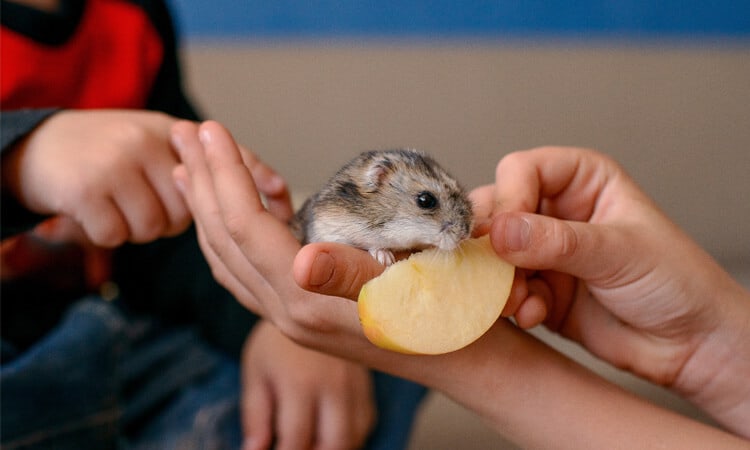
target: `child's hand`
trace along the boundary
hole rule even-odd
[[[594,354],[617,367],[624,368],[655,383],[665,385],[701,405],[725,425],[747,434],[747,415],[750,410],[750,391],[746,382],[750,367],[745,343],[750,332],[749,293],[733,280],[716,262],[661,212],[617,163],[602,154],[582,149],[549,147],[511,154],[498,163],[496,185],[474,191],[474,200],[491,220],[490,237],[499,256],[526,270],[527,299],[509,306],[519,324],[531,325],[543,319],[548,327],[578,342]]]
[[[111,110],[79,111],[69,110],[56,113],[42,123],[24,140],[17,146],[4,162],[3,174],[9,187],[27,208],[37,213],[68,216],[81,226],[88,238],[96,245],[111,247],[127,241],[146,242],[162,236],[174,235],[184,230],[190,222],[190,214],[181,196],[172,182],[171,171],[179,163],[169,143],[170,129],[176,119],[161,113],[145,111],[125,111]]]
[[[376,412],[372,382],[368,370],[363,366],[301,347],[282,335],[274,326],[267,322],[260,322],[247,341],[243,352],[242,367],[243,394],[241,400],[241,415],[246,445],[244,450],[257,449],[361,448],[374,425]]]
[[[172,147],[171,128],[179,119],[158,112],[139,110],[67,110],[56,113],[43,122],[3,160],[3,189],[10,189],[24,206],[36,213],[69,217],[80,226],[87,238],[96,246],[113,247],[126,242],[142,243],[178,234],[186,229],[192,218],[188,209],[172,178],[172,171],[180,162]],[[269,211],[282,220],[288,220],[292,214],[290,198],[285,181],[272,169],[258,160],[252,153],[243,148],[242,156],[258,183],[257,190],[267,198]]]

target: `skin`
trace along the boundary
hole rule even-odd
[[[476,213],[500,255],[521,266],[506,315],[527,311],[526,326],[540,321],[591,348],[600,358],[667,386],[701,406],[730,432],[704,425],[644,401],[602,379],[502,319],[476,343],[456,352],[435,356],[407,356],[378,349],[366,341],[357,322],[355,299],[362,284],[383,271],[365,252],[337,244],[316,243],[300,248],[285,226],[264,208],[230,135],[221,125],[210,121],[203,124],[179,123],[172,130],[182,143],[176,147],[184,164],[173,172],[196,219],[201,246],[219,281],[247,307],[264,315],[297,342],[415,380],[439,390],[476,412],[499,432],[526,448],[611,448],[616,446],[683,448],[747,448],[747,442],[738,437],[750,434],[748,379],[749,295],[667,219],[614,162],[595,152],[572,149],[541,149],[505,158],[498,166],[498,181],[472,194],[479,202]],[[529,226],[513,227],[512,218],[527,220]],[[606,339],[623,339],[621,348]]]
[[[526,273],[530,299],[545,306],[545,326],[579,343],[604,360],[655,383],[666,386],[702,407],[728,428],[747,437],[750,414],[750,388],[741,376],[750,374],[750,354],[742,342],[750,335],[750,294],[726,273],[713,259],[662,213],[613,160],[592,151],[568,148],[542,148],[512,155],[499,162],[495,186],[475,190],[474,197],[484,209],[480,214],[492,218],[491,239],[498,254],[518,266],[535,270]],[[524,192],[518,186],[533,186]]]
[[[2,157],[3,190],[13,195],[32,212],[53,216],[30,233],[3,241],[1,256],[4,279],[34,271],[36,267],[11,267],[15,272],[5,271],[16,252],[24,253],[33,244],[40,263],[48,263],[46,256],[59,245],[43,247],[42,242],[78,245],[87,249],[86,266],[87,278],[92,287],[107,280],[106,266],[109,249],[127,242],[141,243],[183,232],[191,222],[191,214],[170,175],[180,162],[172,146],[170,131],[177,119],[158,112],[126,110],[67,110],[56,113],[43,122],[25,139]],[[248,449],[268,448],[272,437],[281,449],[328,448],[356,448],[367,437],[374,423],[374,404],[369,373],[362,366],[303,348],[265,324],[247,340],[241,363],[243,370],[243,424]],[[283,179],[245,148],[237,155],[252,174],[255,188],[263,195],[276,220],[288,220],[292,213],[289,194]],[[299,398],[305,398],[305,410],[292,414]],[[272,398],[272,408],[253,399]],[[361,417],[356,422],[348,418]]]
[[[310,448],[333,449],[361,448],[374,424],[376,416],[374,395],[369,371],[363,366],[351,364],[339,358],[305,349],[286,338],[269,322],[261,322],[254,330],[244,350],[242,408],[243,428],[249,437],[243,450],[267,448],[286,449],[303,449]]]

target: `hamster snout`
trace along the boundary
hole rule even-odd
[[[319,192],[307,200],[291,222],[292,229],[303,244],[311,242],[338,242],[368,250],[380,262],[387,265],[393,262],[392,251],[407,250],[418,250],[430,247],[453,251],[461,240],[469,237],[472,229],[472,206],[463,188],[432,158],[417,150],[400,149],[364,152],[340,169]]]

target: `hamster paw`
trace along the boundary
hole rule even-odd
[[[391,265],[395,262],[395,258],[392,252],[386,249],[380,249],[374,248],[369,250],[370,255],[375,259],[381,264],[387,267]]]

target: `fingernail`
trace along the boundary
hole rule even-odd
[[[334,260],[328,253],[322,252],[316,256],[312,266],[309,282],[311,286],[321,286],[329,282],[332,277],[334,270]]]
[[[170,140],[174,149],[179,153],[182,151],[184,142],[183,141],[182,136],[178,134],[173,132],[170,136]]]
[[[210,144],[212,140],[212,136],[210,132],[206,129],[202,127],[199,131],[199,140],[200,140],[202,144],[206,145]]]
[[[248,437],[243,441],[242,446],[242,450],[253,450],[256,448],[255,439],[251,437]]]
[[[507,249],[513,251],[520,251],[526,249],[529,243],[531,227],[527,219],[511,216],[506,220],[505,231],[505,240]]]
[[[273,192],[278,192],[284,189],[285,185],[285,181],[281,176],[277,175],[274,175],[270,178],[269,183],[269,189]]]
[[[180,193],[184,195],[186,191],[185,181],[181,178],[175,177],[173,177],[174,184],[176,188]]]

